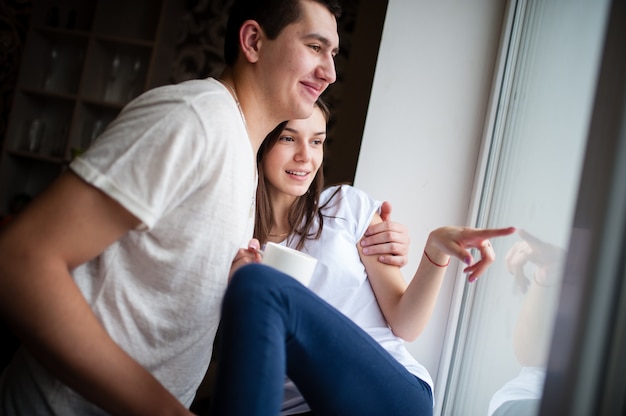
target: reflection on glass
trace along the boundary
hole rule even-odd
[[[508,271],[514,278],[515,284],[525,296],[513,331],[513,350],[517,361],[521,367],[519,374],[504,384],[492,397],[489,403],[488,416],[519,415],[536,415],[542,394],[548,353],[548,348],[553,326],[553,318],[558,298],[564,255],[564,249],[542,241],[524,230],[519,230],[522,240],[514,244],[508,252],[505,259]]]
[[[466,289],[443,408],[444,415],[513,415],[528,416],[536,414],[540,402],[559,293],[564,254],[568,244],[595,90],[595,85],[602,48],[608,1],[558,0],[552,1],[530,0],[517,3],[517,25],[513,26],[513,46],[509,46],[505,81],[498,107],[484,194],[477,225],[490,227],[509,223],[521,230],[517,235],[492,242],[498,257],[492,266],[476,285]]]

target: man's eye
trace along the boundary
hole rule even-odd
[[[319,45],[310,45],[309,47],[315,51],[315,52],[319,52],[321,50],[321,46]]]

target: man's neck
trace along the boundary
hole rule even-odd
[[[232,89],[231,94],[234,94],[238,100],[243,116],[246,121],[248,134],[253,150],[256,152],[265,138],[282,120],[274,121],[272,117],[272,110],[268,107],[259,90],[256,86],[256,82],[249,77],[244,73],[238,73],[231,69],[227,69],[217,78]]]

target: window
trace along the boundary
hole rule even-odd
[[[483,189],[476,202],[477,226],[486,227],[515,226],[523,232],[492,242],[499,257],[478,284],[465,286],[446,387],[441,414],[496,415],[515,409],[522,415],[537,414],[544,384],[546,363],[558,304],[562,271],[567,252],[595,95],[597,78],[603,46],[609,1],[557,0],[510,1],[506,48],[502,54],[490,126],[484,149],[485,172]]]

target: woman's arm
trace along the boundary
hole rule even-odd
[[[398,267],[382,264],[375,258],[364,255],[360,243],[357,246],[382,313],[396,335],[408,341],[413,341],[423,330],[431,317],[449,260],[452,255],[469,265],[463,271],[469,274],[468,280],[473,283],[496,258],[488,238],[511,234],[516,230],[512,227],[499,229],[474,229],[463,227],[441,227],[430,233],[420,263],[411,282],[407,285]],[[469,248],[478,248],[482,257],[474,263]],[[375,224],[382,220],[377,214],[371,224]]]
[[[516,282],[525,296],[513,333],[513,342],[515,355],[522,366],[528,367],[545,366],[549,347],[549,338],[552,332],[554,322],[551,318],[554,314],[559,292],[565,250],[552,244],[543,241],[523,230],[519,230],[519,235],[523,240],[513,245],[507,254],[505,259],[508,271],[514,275]],[[533,277],[529,279],[525,274],[525,265],[534,264]]]
[[[370,283],[377,299],[380,308],[388,323],[396,335],[408,341],[413,341],[424,329],[431,315],[441,284],[445,270],[422,260],[411,285],[407,285],[399,267],[381,263],[376,257],[363,254],[363,249],[360,244],[357,244],[361,259],[366,269]],[[372,222],[374,224],[382,222],[380,216],[376,214]],[[442,264],[446,262],[449,256],[444,256]]]
[[[229,274],[229,282],[235,272],[241,267],[247,264],[255,263],[259,263],[262,261],[262,257],[260,249],[260,245],[259,241],[255,238],[250,240],[247,248],[240,248],[234,258],[231,264],[231,268]]]

